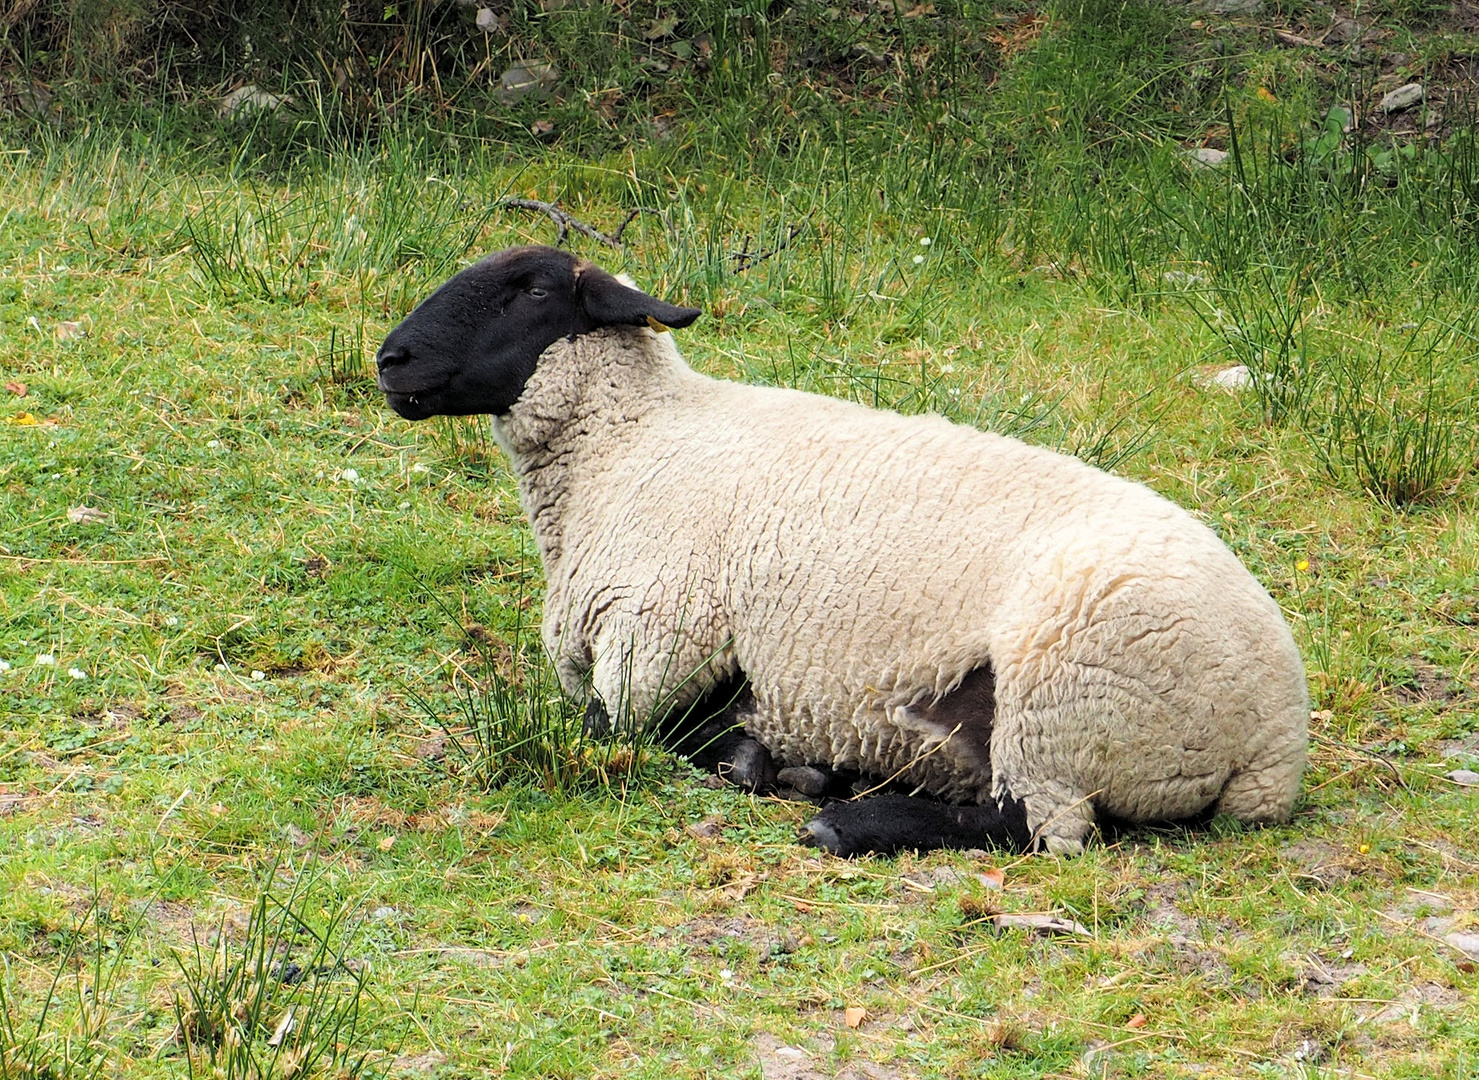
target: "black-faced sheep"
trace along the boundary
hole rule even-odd
[[[1301,661],[1277,605],[1207,527],[1152,491],[1058,454],[931,417],[903,417],[820,396],[711,379],[692,371],[662,329],[689,326],[701,313],[657,300],[564,251],[534,247],[500,251],[452,278],[389,334],[378,355],[379,386],[402,417],[486,413],[511,464],[547,571],[544,636],[565,686],[627,709],[636,718],[713,699],[753,740],[726,743],[748,783],[770,779],[775,764],[851,770],[900,781],[935,798],[894,795],[831,804],[805,828],[805,839],[840,854],[993,843],[1077,852],[1099,814],[1130,822],[1181,820],[1216,811],[1250,822],[1282,822],[1290,813],[1306,756],[1308,697]]]

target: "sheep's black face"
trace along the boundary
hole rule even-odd
[[[377,354],[378,383],[391,407],[403,417],[417,421],[434,415],[502,414],[510,410],[535,370],[539,356],[556,341],[613,325],[647,325],[652,319],[666,326],[687,327],[701,311],[667,304],[621,283],[609,274],[561,249],[528,246],[498,252],[453,277],[422,303],[387,337]]]

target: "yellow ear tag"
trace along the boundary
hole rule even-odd
[[[647,322],[651,329],[658,333],[664,333],[669,332],[670,328],[657,320],[652,315],[647,315]]]

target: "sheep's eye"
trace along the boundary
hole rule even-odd
[[[542,298],[546,296],[548,292],[544,289],[536,286],[532,286],[527,289],[527,293],[534,298]]]

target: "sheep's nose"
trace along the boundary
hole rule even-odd
[[[408,363],[412,357],[409,350],[400,346],[382,346],[376,357],[376,364],[380,370]]]

